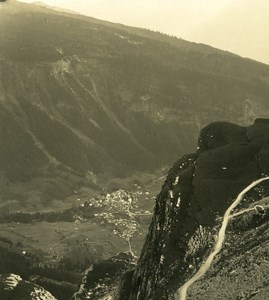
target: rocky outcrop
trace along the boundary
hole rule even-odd
[[[122,275],[130,269],[135,265],[133,257],[130,252],[122,252],[108,259],[99,262],[94,264],[87,269],[83,274],[80,286],[78,291],[73,295],[72,300],[83,300],[108,299],[114,299],[116,291],[116,287]]]
[[[3,300],[58,300],[53,297],[50,293],[43,288],[33,283],[23,280],[19,275],[13,274],[4,274],[0,276],[0,299]]]
[[[130,299],[142,300],[149,299],[172,299],[175,292],[191,275],[195,273],[204,257],[210,252],[214,243],[217,230],[220,224],[221,217],[240,191],[254,180],[269,174],[269,120],[257,119],[254,124],[248,127],[242,127],[232,124],[223,122],[213,123],[202,130],[199,138],[198,149],[196,153],[185,156],[176,162],[170,170],[166,180],[156,200],[154,214],[144,246],[137,266],[133,273],[128,273],[123,281],[119,299]],[[242,216],[231,223],[228,230],[237,230],[238,239],[242,264],[244,254],[244,246],[252,236],[250,231],[256,226],[265,226],[268,212],[261,216],[257,210],[252,215]],[[253,202],[263,198],[269,194],[269,184],[264,182],[248,193],[239,207],[248,207]],[[258,244],[255,239],[248,242],[252,247],[248,248],[255,258],[254,246],[262,249],[268,239],[268,231],[265,236],[261,237]],[[234,247],[227,250],[230,257],[237,255],[239,250]],[[206,287],[203,296],[199,296],[199,289],[193,299],[206,299]],[[228,298],[223,294],[221,299],[241,299],[234,294]],[[220,270],[224,260],[223,258],[218,260],[216,269]],[[214,299],[214,289],[218,289],[217,285],[211,287],[213,291],[210,299]],[[228,234],[227,240],[237,242]],[[255,289],[255,283],[253,283],[253,292]],[[251,294],[251,289],[247,292]]]

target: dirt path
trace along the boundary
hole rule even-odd
[[[248,186],[242,191],[240,193],[235,200],[226,211],[224,215],[222,224],[218,234],[215,246],[212,253],[208,257],[203,263],[200,268],[195,275],[191,277],[188,281],[179,288],[175,294],[175,300],[186,300],[188,288],[195,282],[203,276],[209,269],[215,257],[220,251],[222,248],[225,237],[226,229],[231,218],[250,211],[255,208],[249,209],[249,208],[237,213],[232,214],[232,212],[241,201],[246,193],[255,186],[264,181],[269,179],[269,177],[265,177],[257,180],[252,183]]]

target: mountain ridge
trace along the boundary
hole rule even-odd
[[[251,58],[239,55],[227,50],[223,50],[219,48],[214,47],[201,42],[194,42],[188,41],[177,36],[167,34],[152,30],[146,28],[131,26],[126,24],[120,23],[116,23],[114,22],[96,18],[89,15],[85,15],[78,12],[48,5],[41,1],[31,2],[31,4],[35,5],[49,9],[69,14],[79,15],[82,18],[87,18],[98,23],[106,24],[110,26],[114,26],[116,28],[125,28],[126,31],[132,32],[143,35],[153,37],[154,35],[157,40],[164,39],[173,45],[180,45],[185,44],[186,48],[188,48],[187,44],[190,44],[200,46],[200,52],[203,47],[205,51],[213,50],[211,51],[215,52],[216,51],[221,52],[235,56],[240,57],[244,59],[267,65],[268,64]],[[13,0],[17,2],[17,0]]]
[[[95,177],[106,174],[112,177],[125,177],[135,172],[150,172],[169,164],[179,155],[193,150],[200,129],[208,123],[221,120],[231,121],[244,125],[250,124],[256,117],[268,117],[266,108],[269,91],[269,66],[251,61],[217,50],[145,30],[116,25],[83,17],[19,2],[1,3],[1,28],[0,35],[1,45],[0,58],[1,70],[0,95],[1,115],[1,139],[6,141],[0,148],[2,195],[5,202],[14,198],[15,185],[26,200],[31,194],[38,194],[37,200],[41,205],[52,199],[63,199],[72,193],[74,186],[88,185],[97,188]],[[38,183],[32,192],[26,193],[24,185],[34,181]]]

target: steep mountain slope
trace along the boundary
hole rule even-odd
[[[238,299],[266,300],[269,294],[268,275],[269,258],[268,243],[268,209],[266,217],[260,215],[256,212],[252,212],[237,219],[232,224],[237,228],[229,228],[226,238],[226,242],[224,247],[213,266],[209,271],[204,278],[194,284],[189,291],[187,299]]]
[[[169,173],[160,193],[157,198],[151,226],[136,269],[125,276],[119,295],[119,299],[174,299],[174,292],[195,274],[205,259],[212,251],[217,239],[217,234],[223,219],[223,215],[240,191],[254,180],[269,175],[268,151],[269,147],[269,120],[257,119],[255,123],[247,128],[223,122],[214,123],[206,127],[201,131],[197,153],[185,156],[174,164]],[[248,192],[233,213],[237,213],[229,222],[225,243],[206,276],[191,286],[187,299],[254,299],[265,300],[268,295],[268,227],[269,215],[268,204],[269,186],[268,181],[264,181]],[[255,205],[260,205],[259,210],[255,209]],[[246,213],[241,213],[243,209],[247,209]]]
[[[256,117],[268,117],[267,104],[269,93],[269,67],[204,45],[199,45],[145,30],[133,28],[54,10],[42,6],[25,4],[14,1],[9,1],[0,5],[0,68],[1,72],[0,91],[0,137],[3,142],[0,147],[1,195],[4,201],[18,198],[22,200],[31,197],[21,191],[35,191],[31,196],[36,201],[47,202],[53,198],[63,198],[71,194],[75,186],[94,182],[94,174],[106,173],[112,176],[125,176],[135,171],[152,170],[169,163],[184,153],[193,150],[198,133],[202,126],[216,120],[227,120],[246,125]]]

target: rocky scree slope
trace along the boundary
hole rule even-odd
[[[136,269],[126,274],[123,279],[118,299],[174,299],[174,292],[197,271],[203,259],[210,253],[215,242],[215,238],[224,213],[241,190],[253,181],[269,174],[269,120],[257,119],[254,124],[248,127],[243,127],[224,122],[213,123],[202,130],[199,139],[199,145],[196,153],[184,156],[173,165],[157,198],[153,217],[145,243]],[[264,214],[252,211],[232,219],[228,227],[225,245],[215,261],[209,273],[194,285],[190,292],[188,299],[253,299],[267,299],[264,295],[268,294],[268,262],[269,258],[268,245],[268,230],[269,212],[267,208]],[[247,208],[266,200],[269,193],[269,184],[265,181],[246,194],[246,196],[237,209]]]
[[[75,184],[94,183],[94,174],[106,173],[112,176],[125,176],[135,171],[148,171],[172,162],[177,157],[193,150],[199,131],[204,125],[217,120],[226,120],[247,126],[256,117],[268,117],[267,104],[269,93],[269,66],[203,45],[192,43],[157,33],[54,10],[43,6],[8,1],[0,4],[0,137],[2,142],[0,148],[0,176],[1,196],[4,201],[18,197],[23,201],[23,190],[35,190],[35,202],[63,198],[71,193]],[[19,182],[22,187],[14,195]]]

